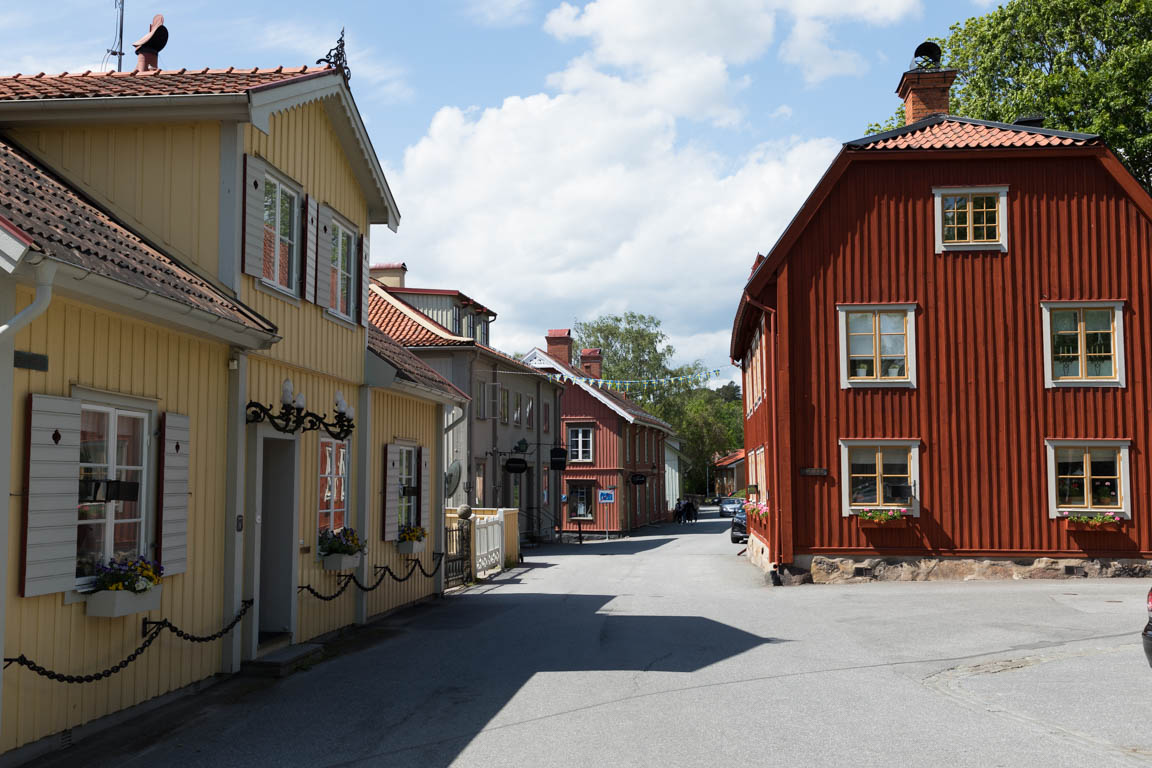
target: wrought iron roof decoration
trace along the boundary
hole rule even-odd
[[[326,63],[333,67],[341,70],[346,80],[350,80],[351,74],[345,51],[344,28],[342,27],[339,38],[335,46],[329,51],[325,57],[317,60],[316,64]]]
[[[354,409],[348,405],[339,390],[336,394],[335,406],[336,414],[332,422],[327,421],[327,414],[322,415],[306,410],[306,400],[303,392],[293,395],[293,385],[291,379],[285,379],[282,385],[281,407],[278,414],[272,405],[266,406],[256,401],[250,401],[246,406],[246,423],[259,423],[267,421],[274,429],[287,434],[323,430],[334,439],[344,441],[354,432]]]

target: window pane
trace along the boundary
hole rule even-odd
[[[905,351],[905,337],[902,335],[881,335],[880,340],[880,351],[881,355],[903,355]]]
[[[273,180],[265,178],[264,191],[264,222],[266,227],[275,233],[277,228],[277,194],[278,186]]]
[[[880,329],[881,333],[898,333],[903,334],[905,329],[904,325],[905,317],[904,313],[883,313],[879,315],[880,321]]]
[[[943,196],[942,201],[942,207],[944,211],[966,210],[967,206],[967,196]]]
[[[339,311],[347,316],[350,312],[349,301],[351,286],[351,282],[349,276],[345,274],[340,274],[340,284]]]
[[[100,411],[82,410],[80,463],[106,464],[108,460],[107,449],[108,425],[108,413]]]
[[[1086,375],[1090,377],[1096,377],[1100,378],[1109,377],[1114,376],[1112,360],[1110,356],[1105,357],[1093,356],[1088,356],[1086,363]]]
[[[851,477],[850,496],[850,504],[873,504],[877,503],[877,499],[875,479],[871,477]]]
[[[1084,480],[1079,478],[1057,478],[1057,502],[1059,506],[1085,506],[1084,487]]]
[[[1063,310],[1057,311],[1055,310],[1050,313],[1051,327],[1054,332],[1073,332],[1078,330],[1078,312]]]
[[[121,500],[114,503],[115,519],[120,520],[129,520],[141,518],[141,509],[140,486],[142,479],[142,470],[119,470],[116,477],[124,484],[132,484],[132,486],[121,486],[121,498],[132,495],[133,490],[137,496],[136,500]]]
[[[78,517],[80,521],[95,520],[103,520],[107,509],[106,503],[94,503],[92,504],[80,504],[78,507]]]
[[[1057,356],[1053,361],[1053,375],[1057,378],[1072,378],[1080,376],[1079,357],[1063,357]]]
[[[1086,309],[1084,312],[1084,323],[1086,331],[1110,331],[1113,312],[1111,309]]]
[[[870,377],[874,376],[874,360],[870,357],[868,358],[855,358],[850,360],[850,376],[855,377]]]
[[[1091,473],[1093,477],[1116,477],[1119,475],[1118,466],[1118,452],[1114,449],[1109,448],[1105,449],[1090,449],[1089,454]]]
[[[332,514],[331,512],[321,511],[318,517],[318,529],[320,532],[331,529]]]
[[[849,335],[849,352],[850,356],[870,355],[873,353],[873,343],[874,337],[871,335]]]
[[[345,476],[347,475],[347,459],[348,449],[346,443],[338,443],[334,445],[335,463],[335,473]]]
[[[881,358],[881,376],[887,378],[904,378],[906,375],[905,358],[901,357],[897,358]]]
[[[131,558],[137,556],[140,550],[140,522],[132,522],[128,523],[116,523],[113,532],[113,558],[127,557]]]
[[[144,418],[118,414],[117,421],[117,466],[141,467],[143,462],[144,424]]]
[[[277,280],[280,285],[287,288],[292,288],[292,245],[287,239],[280,239],[280,251]]]
[[[327,477],[319,477],[319,510],[327,510],[331,508],[331,480]]]
[[[342,258],[341,269],[350,274],[351,272],[353,246],[351,234],[345,233],[343,236]]]
[[[282,237],[290,240],[294,239],[294,228],[295,196],[287,191],[282,189],[280,199],[280,211],[279,230],[278,234]]]
[[[333,530],[340,530],[345,527],[345,514],[343,510],[337,510],[332,513],[332,520],[331,524]]]
[[[1083,459],[1083,454],[1081,450],[1077,448],[1056,448],[1057,475],[1064,476],[1082,476],[1084,472]]]
[[[1086,343],[1085,351],[1089,354],[1102,354],[1111,355],[1112,349],[1112,334],[1109,332],[1089,332],[1085,333]]]
[[[908,467],[908,451],[904,448],[885,448],[881,450],[882,460],[883,472],[884,476],[893,475],[907,476],[909,474]]]
[[[860,313],[850,312],[848,315],[848,329],[850,333],[871,333],[873,329],[873,317],[872,313]]]
[[[863,474],[876,474],[876,454],[874,448],[851,448],[849,451],[849,458],[850,474],[854,475]]]
[[[1058,333],[1053,336],[1053,354],[1059,356],[1079,355],[1079,335],[1075,333]]]
[[[909,503],[908,493],[909,489],[905,488],[895,488],[892,486],[909,486],[908,477],[886,477],[884,478],[883,495],[883,503],[893,505],[898,504]]]
[[[333,504],[333,508],[343,509],[346,505],[345,492],[345,481],[343,477],[339,477],[335,479],[335,491]]]
[[[333,451],[333,443],[329,442],[322,442],[320,449],[320,473],[323,475],[329,475],[334,474]]]
[[[1092,506],[1119,507],[1118,486],[1118,481],[1115,479],[1093,479],[1091,491],[1092,493]]]
[[[76,573],[77,577],[93,576],[96,572],[96,566],[104,562],[103,552],[104,544],[104,523],[96,524],[82,524],[77,527],[77,560]]]

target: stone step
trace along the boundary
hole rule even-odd
[[[300,643],[282,648],[266,654],[256,659],[244,662],[241,669],[241,674],[269,677],[284,677],[299,669],[319,660],[323,654],[323,645],[315,643]]]

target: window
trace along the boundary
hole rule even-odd
[[[623,430],[623,439],[625,451],[625,462],[631,462],[631,432],[630,428],[626,426]]]
[[[841,440],[842,512],[845,516],[864,509],[883,507],[903,509],[913,515],[919,515],[919,441],[876,439],[872,440]]]
[[[837,305],[840,355],[840,385],[842,389],[861,387],[916,387],[916,368],[915,305],[846,305]]]
[[[521,393],[517,392],[514,397],[513,420],[514,425],[519,426],[522,424],[523,406],[523,397]]]
[[[397,510],[397,521],[399,527],[420,525],[419,512],[419,498],[417,450],[415,447],[403,446],[397,446],[399,466],[398,483],[400,488]]]
[[[528,396],[526,400],[525,409],[525,426],[529,429],[534,429],[534,423],[535,419],[534,412],[534,396]]]
[[[79,580],[96,575],[96,567],[112,558],[144,554],[145,478],[149,429],[147,413],[100,406],[82,405],[81,410],[78,522],[76,544],[76,575]]]
[[[551,420],[550,413],[550,403],[546,402],[542,402],[543,433],[550,433],[550,424]]]
[[[1125,386],[1123,319],[1123,304],[1119,302],[1042,302],[1045,363],[1045,388],[1067,386]]]
[[[494,382],[489,382],[484,385],[487,389],[487,403],[486,414],[487,418],[496,418],[500,411],[499,395],[500,391],[498,383]]]
[[[299,253],[299,196],[277,179],[266,175],[264,190],[264,233],[262,275],[263,279],[294,295],[298,293]]]
[[[476,462],[475,471],[474,504],[478,506],[483,506],[485,501],[485,491],[486,465],[484,461]]]
[[[509,393],[506,388],[500,387],[499,392],[500,401],[499,404],[499,413],[501,422],[507,424],[509,420]]]
[[[475,338],[475,316],[472,314],[466,314],[465,319],[465,335],[471,338]]]
[[[459,336],[461,332],[461,317],[459,305],[453,305],[452,307],[451,324],[452,322],[451,329],[453,334]]]
[[[592,436],[594,430],[590,427],[570,427],[568,431],[569,462],[591,462],[593,458]]]
[[[588,485],[569,485],[568,510],[569,519],[580,519],[584,520],[593,519],[594,515],[592,504],[592,487]]]
[[[1094,514],[1112,512],[1124,517],[1131,517],[1130,491],[1129,442],[1106,440],[1047,440],[1049,513],[1052,518],[1070,514]]]
[[[1003,251],[1007,250],[1006,223],[1007,187],[951,188],[933,188],[934,200],[936,252],[940,253],[949,250],[996,250]]]
[[[345,317],[351,317],[355,308],[354,291],[355,238],[352,231],[338,221],[333,221],[331,228],[330,289],[330,306],[333,311]]]
[[[488,418],[486,410],[485,383],[478,379],[473,382],[473,402],[475,410],[475,419],[482,420]]]
[[[478,330],[478,334],[476,339],[480,344],[489,345],[489,322],[486,320],[479,320],[477,324]]]
[[[348,459],[348,448],[345,442],[323,439],[320,442],[319,496],[318,532],[331,531],[336,532],[347,526],[349,522],[347,518]]]

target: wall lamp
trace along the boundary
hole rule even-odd
[[[266,406],[256,401],[250,401],[246,406],[246,423],[256,423],[267,422],[276,430],[284,433],[291,434],[322,429],[333,438],[341,441],[347,439],[354,430],[354,409],[345,401],[341,392],[336,393],[336,414],[334,420],[330,422],[323,416],[306,410],[306,398],[302,392],[293,394],[293,382],[287,377],[282,384],[281,406],[277,413],[272,405]]]

